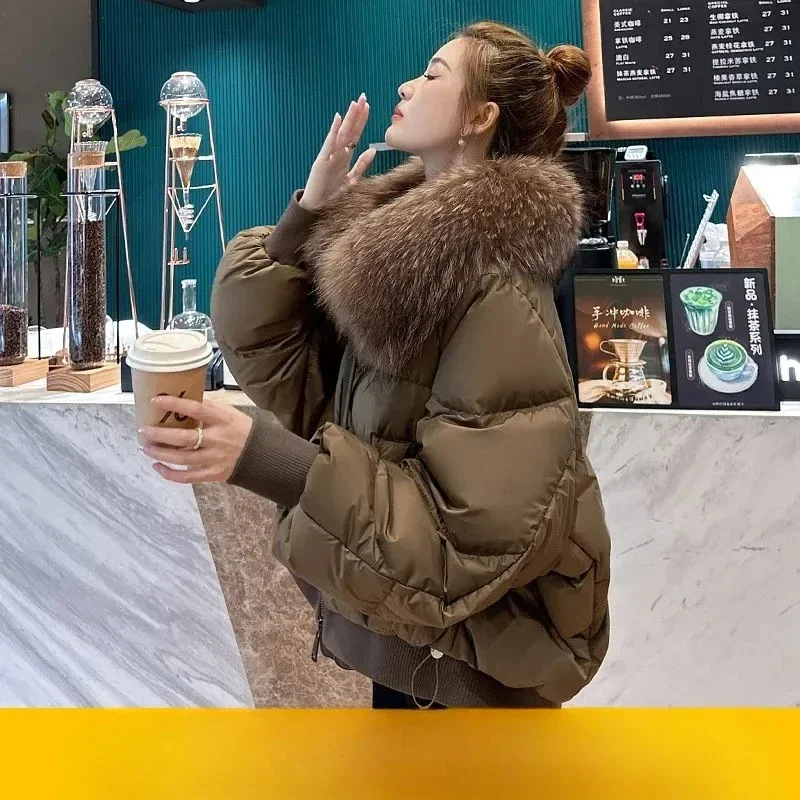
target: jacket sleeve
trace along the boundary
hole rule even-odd
[[[285,427],[304,438],[309,438],[324,418],[333,395],[341,357],[341,347],[332,325],[310,295],[310,278],[300,258],[300,248],[317,220],[317,216],[300,207],[296,196],[275,228],[259,227],[241,232],[228,246],[218,269],[212,293],[211,314],[218,342],[228,366],[243,391],[261,408],[273,412]]]
[[[570,374],[552,300],[542,291],[541,310],[512,284],[495,276],[471,302],[442,354],[426,415],[417,426],[418,457],[396,464],[381,459],[375,449],[339,427],[328,425],[318,434],[322,450],[313,463],[299,506],[277,533],[274,553],[293,573],[320,589],[332,602],[357,612],[370,627],[402,636],[414,626],[443,630],[496,603],[506,592],[552,570],[573,523],[577,412]]]

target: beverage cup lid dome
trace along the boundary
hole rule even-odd
[[[149,372],[169,373],[189,370],[206,366],[213,356],[213,350],[205,335],[197,331],[168,329],[150,332],[136,340],[127,355],[127,363],[133,369]]]

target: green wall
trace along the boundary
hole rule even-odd
[[[163,172],[164,113],[157,103],[161,85],[174,70],[188,69],[199,73],[212,99],[228,238],[244,227],[276,221],[292,189],[300,187],[335,111],[366,90],[374,113],[363,142],[381,140],[396,100],[398,83],[422,71],[431,53],[460,25],[479,18],[497,19],[525,29],[543,45],[581,41],[580,0],[269,0],[261,10],[188,14],[136,0],[100,0],[100,78],[113,91],[121,128],[138,127],[151,139],[148,148],[123,157],[140,313],[147,324],[155,324],[159,309]],[[705,138],[651,141],[671,178],[670,256],[677,261],[687,232],[694,230],[705,206],[701,195],[716,187],[727,201],[743,154],[752,151],[796,150],[800,147],[799,136]],[[199,279],[200,306],[205,308],[220,248],[211,215],[200,222],[192,240],[196,260],[182,275]],[[573,125],[578,130],[586,130],[584,108],[577,108]],[[715,218],[722,222],[726,208],[723,203]]]

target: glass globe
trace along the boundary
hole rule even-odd
[[[160,95],[160,104],[168,108],[169,112],[183,123],[195,116],[203,110],[208,101],[207,89],[194,72],[175,72],[163,86]]]
[[[95,79],[87,79],[80,81],[74,85],[67,96],[66,111],[74,116],[78,123],[91,129],[99,127],[110,117],[113,106],[112,96],[108,89]]]

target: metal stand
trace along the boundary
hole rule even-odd
[[[162,257],[162,295],[160,321],[161,330],[166,328],[174,313],[175,269],[190,264],[187,244],[189,235],[214,197],[216,207],[221,248],[224,252],[226,243],[217,159],[210,104],[209,100],[195,101],[204,104],[208,129],[209,153],[205,155],[194,155],[191,160],[198,162],[211,162],[214,182],[208,184],[192,185],[190,181],[185,185],[179,173],[179,162],[190,160],[185,157],[178,157],[172,152],[171,143],[174,137],[187,135],[185,121],[181,121],[172,111],[173,107],[181,105],[181,100],[166,100],[161,102],[166,111],[165,140]],[[209,193],[196,213],[193,205],[181,204],[179,193],[185,197],[193,192],[205,191]],[[177,239],[177,226],[183,231],[184,239],[179,250]]]

